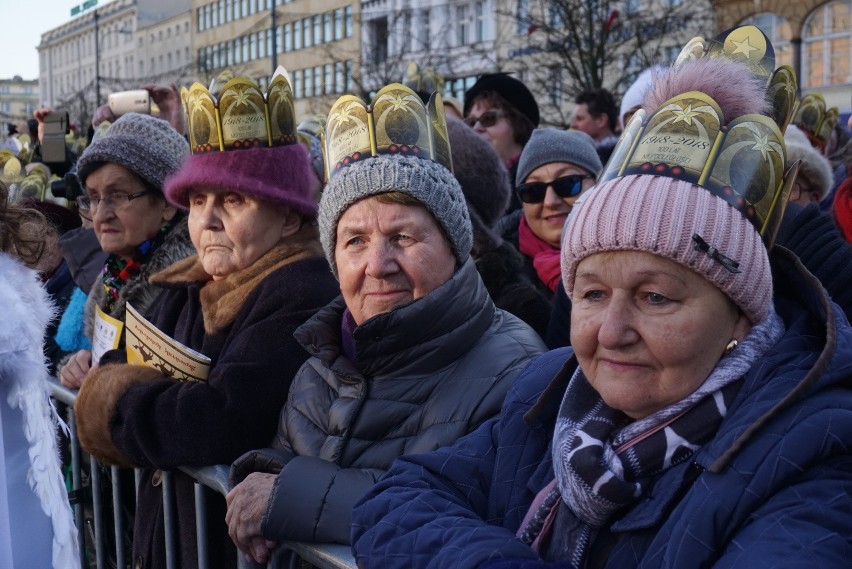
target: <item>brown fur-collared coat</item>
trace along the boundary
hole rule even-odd
[[[250,449],[266,446],[274,435],[278,415],[285,402],[292,377],[309,355],[293,338],[293,331],[340,292],[319,249],[316,227],[305,227],[297,234],[287,238],[251,266],[218,281],[211,281],[194,255],[156,275],[151,281],[168,288],[158,301],[152,320],[159,329],[213,360],[208,382],[181,383],[147,367],[110,363],[94,370],[85,381],[76,404],[79,437],[85,449],[106,463],[145,467],[139,491],[133,546],[133,567],[164,567],[162,497],[157,469],[229,463]],[[179,559],[183,568],[197,566],[192,479],[176,472]],[[224,500],[214,496],[208,501],[211,559],[216,566],[228,565],[234,553],[224,525]]]

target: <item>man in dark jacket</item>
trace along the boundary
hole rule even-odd
[[[322,242],[331,268],[340,281],[342,295],[296,331],[296,338],[311,355],[294,379],[272,448],[249,452],[234,463],[231,479],[239,483],[228,496],[230,535],[241,550],[258,561],[267,561],[270,549],[283,540],[348,543],[351,507],[399,455],[430,451],[453,442],[496,414],[513,380],[544,347],[536,333],[516,317],[495,308],[471,258],[472,232],[464,196],[458,183],[446,167],[427,158],[386,154],[354,162],[335,173],[323,193],[319,218]]]

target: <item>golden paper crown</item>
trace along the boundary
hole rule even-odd
[[[284,146],[296,143],[295,118],[293,95],[290,82],[284,69],[279,67],[274,74],[265,94],[254,80],[247,77],[234,77],[223,84],[220,89],[215,89],[218,83],[215,79],[210,90],[196,82],[188,90],[182,87],[181,92],[189,135],[190,149],[193,154],[264,147]]]
[[[445,79],[431,67],[420,68],[417,63],[411,62],[407,67],[403,82],[404,85],[410,88],[417,93],[424,93],[443,92]]]
[[[753,224],[769,246],[774,240],[799,164],[786,170],[786,150],[783,133],[790,121],[795,107],[796,79],[792,69],[785,65],[773,72],[774,51],[767,37],[755,26],[744,26],[726,31],[711,42],[696,37],[687,44],[674,66],[698,57],[726,57],[746,62],[757,76],[766,77],[769,99],[772,103],[772,117],[759,114],[743,115],[727,123],[718,104],[708,95],[695,91],[683,93],[671,98],[649,115],[643,110],[638,111],[625,128],[599,181],[603,182],[621,176],[643,174],[666,176],[701,186],[724,200],[740,212]]]
[[[368,159],[383,154],[399,154],[432,160],[442,165],[452,172],[452,164],[445,115],[440,94],[434,92],[426,105],[415,92],[402,84],[395,83],[386,86],[378,91],[369,107],[359,98],[352,95],[345,95],[339,98],[330,109],[323,139],[323,149],[325,160],[326,180],[331,179],[340,169],[360,160]]]
[[[800,102],[793,122],[810,136],[822,142],[823,146],[828,140],[839,116],[838,107],[826,108],[826,102],[822,95],[818,93],[812,93],[803,97]]]

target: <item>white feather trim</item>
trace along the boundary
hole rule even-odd
[[[53,531],[52,561],[54,569],[63,569],[79,565],[77,533],[62,476],[57,444],[57,417],[49,400],[48,373],[43,350],[43,339],[46,327],[55,314],[55,310],[35,271],[29,269],[7,254],[0,252],[0,304],[4,311],[3,324],[0,330],[0,381],[9,382],[7,402],[11,407],[21,409],[24,419],[23,430],[29,445],[30,466],[28,484],[39,499],[43,510],[51,518]]]

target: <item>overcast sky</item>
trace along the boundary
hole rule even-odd
[[[0,0],[0,19],[3,23],[3,28],[0,34],[0,78],[9,79],[18,74],[25,79],[37,79],[39,70],[37,46],[40,42],[43,33],[71,20],[70,11],[72,7],[82,4],[83,0]],[[110,0],[99,0],[99,4],[106,3]]]

